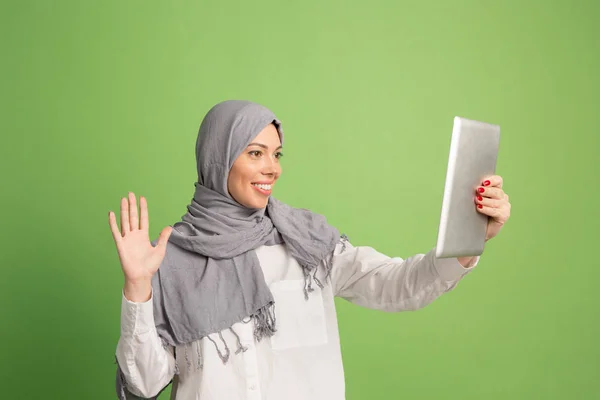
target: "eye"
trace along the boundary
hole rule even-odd
[[[281,152],[277,152],[276,154],[275,152],[275,156],[277,159],[281,159],[279,158],[283,157],[283,153]]]
[[[259,157],[263,154],[262,153],[260,150],[253,150],[248,152],[249,155],[255,157]]]

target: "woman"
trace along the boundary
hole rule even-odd
[[[140,197],[140,216],[134,193],[121,200],[121,230],[117,226],[115,213],[109,212],[109,222],[125,278],[122,301],[121,334],[117,348],[117,393],[120,398],[154,398],[172,381],[172,399],[286,399],[337,400],[345,398],[343,369],[333,296],[338,296],[365,307],[392,312],[421,308],[452,288],[476,265],[478,258],[435,259],[435,250],[404,259],[388,257],[369,247],[355,247],[322,217],[307,210],[292,208],[271,197],[273,186],[281,175],[280,159],[283,140],[281,123],[270,110],[260,105],[244,101],[226,101],[213,107],[201,123],[196,146],[198,178],[193,199],[181,221],[162,230],[157,241],[151,243],[148,238],[148,211],[146,198]],[[477,210],[490,217],[486,240],[494,237],[509,217],[510,205],[498,175],[485,180],[474,195]]]

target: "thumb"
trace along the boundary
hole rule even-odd
[[[168,240],[172,232],[172,227],[168,226],[161,231],[157,244],[157,247],[161,249],[161,250],[165,250],[167,245]]]

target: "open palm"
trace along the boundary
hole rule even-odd
[[[110,210],[109,215],[109,223],[115,243],[126,282],[149,282],[158,269],[165,255],[167,242],[172,231],[172,227],[166,227],[161,231],[157,245],[153,247],[150,241],[148,232],[149,224],[147,200],[140,196],[140,214],[138,215],[137,201],[134,193],[129,192],[128,198],[121,198],[120,211],[121,229],[118,228],[115,214]]]

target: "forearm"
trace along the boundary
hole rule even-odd
[[[455,259],[436,259],[434,250],[424,254],[418,254],[405,259],[388,257],[368,247],[360,247],[356,248],[348,245],[348,249],[334,258],[332,277],[336,290],[334,294],[361,306],[388,311],[414,310],[425,306],[444,293],[455,287],[458,282],[470,269],[464,267]]]
[[[173,376],[175,365],[173,349],[169,346],[164,347],[154,325],[152,299],[142,303],[128,301],[123,294],[121,317],[121,333],[117,347],[116,356],[124,378],[127,389],[137,396],[148,397],[154,396],[167,385]]]
[[[154,335],[150,334],[142,338],[143,342],[139,342],[140,338],[132,339],[121,337],[117,345],[116,356],[123,375],[125,387],[132,393],[145,398],[155,396],[170,382],[174,374],[174,358],[170,348],[168,349],[163,348],[158,337],[147,337]]]

